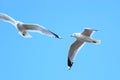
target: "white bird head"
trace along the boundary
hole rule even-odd
[[[18,21],[16,21],[16,24],[22,24],[22,22]]]
[[[78,33],[74,33],[70,36],[76,38],[80,36],[82,34]]]

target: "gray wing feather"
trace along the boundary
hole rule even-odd
[[[85,30],[81,33],[84,35],[89,36],[92,34],[93,30],[91,29],[84,29]]]
[[[84,43],[84,41],[76,40],[71,46],[69,52],[68,57],[72,63],[74,59],[76,54],[79,49],[80,47],[81,49],[81,47]]]
[[[0,14],[0,19],[10,23],[14,25],[16,22],[16,20],[9,16],[5,14],[1,13]]]
[[[46,35],[55,37],[56,38],[61,38],[56,34],[54,33],[42,26],[37,24],[22,24],[25,29],[28,30],[32,31],[39,32]]]

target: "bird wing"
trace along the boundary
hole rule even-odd
[[[42,26],[37,24],[22,24],[26,31],[27,30],[33,31],[37,32],[50,36],[57,38],[60,38],[58,35],[54,33]]]
[[[96,30],[88,29],[83,29],[85,30],[81,33],[84,35],[89,36],[91,35],[93,31],[94,31]]]
[[[10,23],[14,25],[15,25],[16,21],[16,20],[6,14],[0,13],[0,19]]]
[[[76,40],[71,46],[69,50],[68,59],[68,66],[71,67],[73,63],[76,53],[77,53],[84,43],[84,41],[78,40]]]

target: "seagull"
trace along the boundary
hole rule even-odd
[[[94,43],[98,44],[99,42],[99,40],[93,39],[91,37],[92,33],[96,31],[98,31],[98,30],[87,28],[86,27],[82,33],[74,33],[70,36],[76,38],[77,39],[70,47],[68,57],[68,69],[70,70],[72,66],[72,65],[74,62],[74,61],[76,54],[83,45],[87,42]]]
[[[56,38],[61,38],[61,37],[49,30],[42,26],[38,24],[29,24],[23,23],[19,21],[17,21],[11,17],[6,14],[2,13],[0,13],[0,19],[6,22],[8,22],[15,26],[18,30],[20,35],[24,37],[25,38],[31,38],[32,37],[29,33],[28,31],[35,32],[36,32],[50,36]]]

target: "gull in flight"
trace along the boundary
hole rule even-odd
[[[8,22],[14,25],[18,30],[20,35],[24,37],[25,38],[31,38],[32,36],[27,32],[29,31],[36,32],[50,36],[55,38],[59,38],[61,37],[51,31],[42,26],[38,24],[29,24],[23,23],[19,21],[17,21],[11,17],[6,14],[2,13],[0,13],[0,19],[6,22]]]
[[[74,59],[76,55],[76,54],[79,50],[86,42],[94,43],[98,44],[96,43],[99,43],[99,40],[93,39],[91,38],[91,34],[96,31],[98,31],[98,30],[86,28],[87,29],[83,29],[85,30],[81,33],[74,33],[70,36],[76,38],[77,39],[70,47],[68,57],[68,69],[70,70],[74,61]]]

